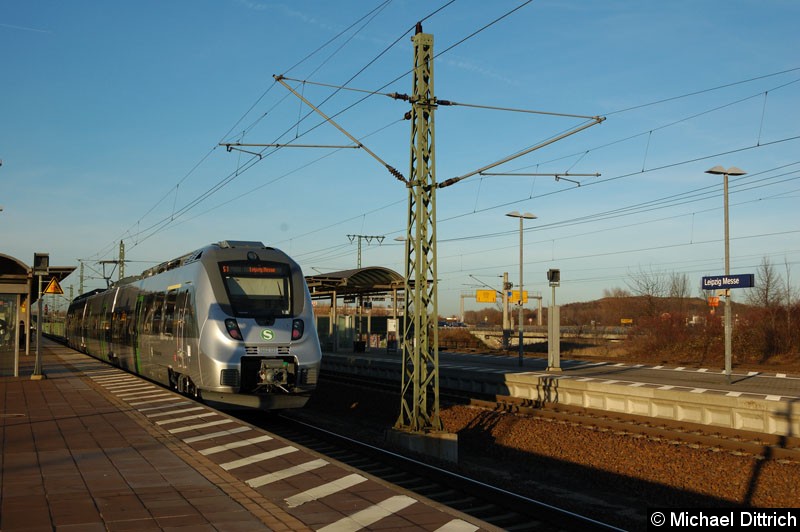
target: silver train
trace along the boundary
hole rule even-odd
[[[303,407],[317,385],[321,356],[309,290],[298,264],[283,252],[256,242],[224,241],[203,248],[145,271],[139,276],[124,279],[107,290],[97,290],[76,298],[69,307],[65,332],[69,346],[214,405],[230,408],[286,409]]]

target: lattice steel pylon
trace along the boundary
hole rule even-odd
[[[433,35],[423,33],[419,23],[412,39],[414,47],[413,93],[411,100],[411,151],[408,187],[408,220],[405,244],[406,263],[405,272],[405,306],[402,329],[403,339],[400,413],[394,428],[408,431],[421,432],[443,431],[439,401],[437,261],[436,256],[436,196],[434,125],[434,112],[436,108],[433,79]]]

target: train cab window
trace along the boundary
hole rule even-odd
[[[291,300],[291,274],[287,264],[245,261],[220,264],[221,273],[233,312],[238,317],[265,318],[288,317],[292,315]]]

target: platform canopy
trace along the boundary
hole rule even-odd
[[[32,272],[32,268],[20,260],[8,255],[0,254],[0,293],[13,293],[28,294],[30,303],[35,303],[38,299],[38,282]],[[50,266],[48,269],[48,275],[43,277],[43,289],[52,278],[56,278],[59,283],[77,268],[73,266]],[[32,282],[29,285],[29,278]]]
[[[0,293],[19,293],[26,294],[28,291],[28,283],[30,268],[21,261],[8,255],[0,254]]]
[[[404,279],[399,273],[384,267],[364,267],[355,269],[319,274],[305,277],[313,299],[329,297],[334,293],[339,297],[371,295],[389,292],[403,289]]]

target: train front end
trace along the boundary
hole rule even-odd
[[[243,407],[270,410],[302,407],[306,404],[317,384],[321,360],[321,351],[317,335],[311,300],[305,280],[298,265],[283,252],[255,243],[225,243],[217,252],[203,258],[214,294],[213,300],[208,302],[208,318],[200,337],[202,397],[207,403],[217,403],[222,407]]]

